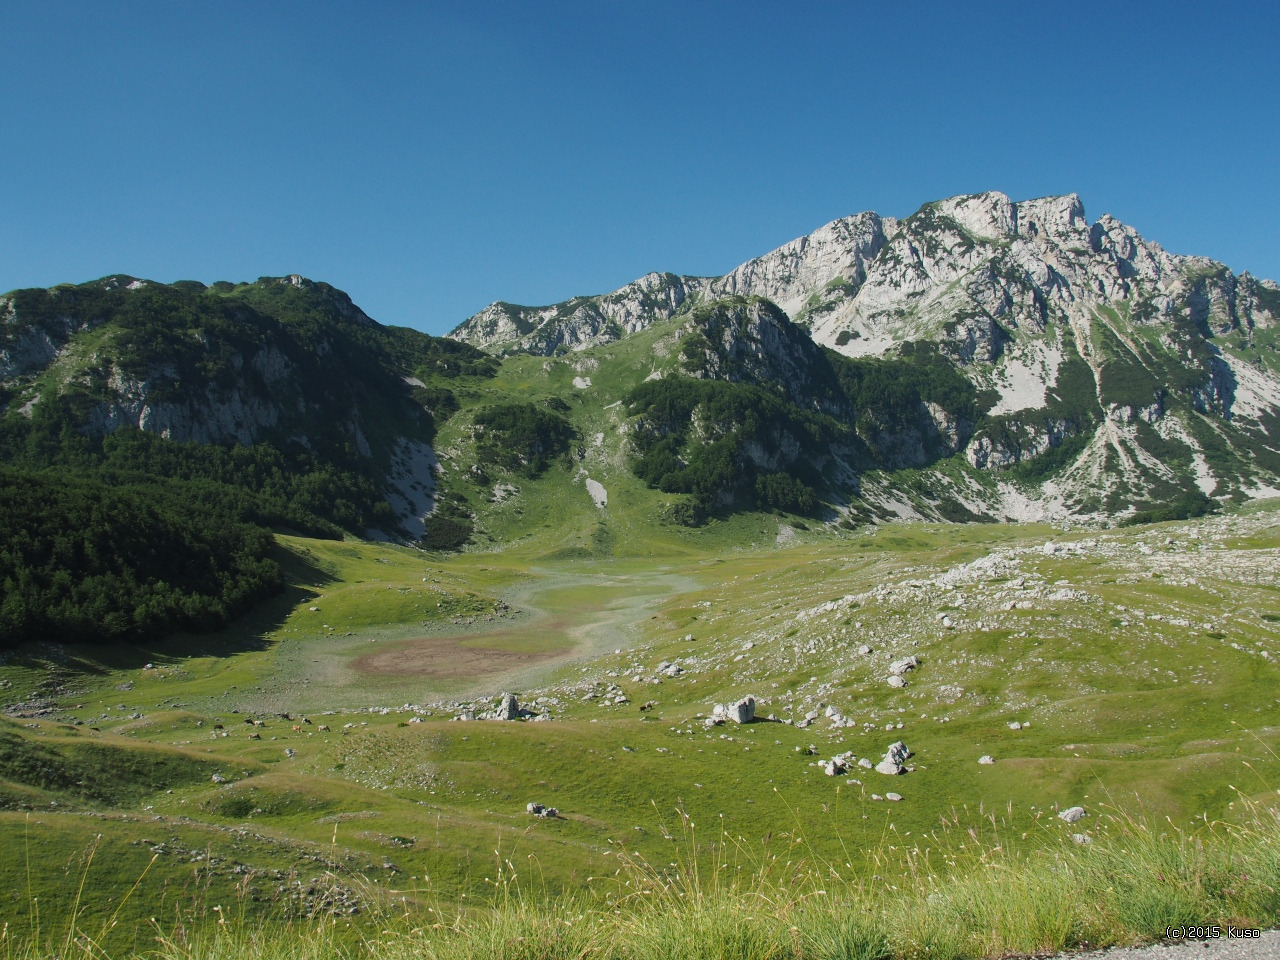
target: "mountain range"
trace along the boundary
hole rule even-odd
[[[924,405],[945,447],[979,472],[938,486],[978,513],[1008,517],[1113,514],[1182,494],[1241,497],[1274,491],[1280,462],[1276,454],[1280,386],[1274,331],[1280,315],[1280,288],[1206,258],[1171,254],[1109,215],[1090,223],[1077,195],[1017,202],[993,192],[932,202],[902,221],[869,213],[842,218],[713,279],[653,272],[614,292],[535,308],[496,302],[458,326],[449,336],[500,356],[521,352],[549,356],[588,351],[668,320],[696,322],[698,308],[731,297],[767,298],[813,344],[850,358],[894,358],[906,344],[932,344],[979,392],[981,412],[971,423]],[[788,365],[778,341],[759,340],[747,350]],[[890,467],[919,466],[929,458],[908,450],[879,464]],[[1013,470],[1041,481],[1032,489],[1015,489],[999,481]],[[899,499],[881,485],[875,497],[885,504]]]
[[[340,290],[296,275],[247,283],[157,283],[120,275],[84,284],[14,291],[0,298],[0,440],[10,469],[86,471],[108,482],[211,483],[246,523],[455,547],[530,535],[513,502],[583,482],[628,488],[626,505],[583,499],[584,510],[692,526],[745,511],[781,512],[834,525],[903,518],[958,520],[1039,519],[1104,522],[1203,512],[1221,501],[1275,494],[1280,486],[1280,358],[1275,354],[1280,288],[1202,257],[1173,255],[1108,215],[1090,223],[1076,195],[1015,202],[996,192],[940,200],[901,220],[868,213],[840,219],[715,278],[650,273],[617,291],[536,308],[496,302],[441,338],[377,323]]]

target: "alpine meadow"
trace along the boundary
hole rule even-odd
[[[322,960],[329,958],[995,959],[1155,941],[1188,924],[1258,931],[1280,922],[1280,286],[1204,257],[1174,254],[1072,195],[1018,201],[990,192],[933,201],[906,218],[848,215],[714,278],[652,272],[614,291],[536,307],[496,301],[442,337],[378,322],[333,285],[295,275],[244,282],[156,282],[124,275],[0,295],[0,874],[3,959]]]

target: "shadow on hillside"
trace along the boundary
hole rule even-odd
[[[101,675],[113,670],[141,669],[149,663],[161,666],[176,664],[191,657],[224,657],[244,652],[266,650],[271,644],[268,635],[280,628],[298,605],[316,595],[335,579],[313,560],[277,544],[272,555],[280,565],[285,586],[281,592],[254,605],[250,611],[220,630],[200,634],[178,633],[162,641],[143,644],[67,645],[43,642],[24,645],[9,651],[11,660],[46,669],[55,668],[93,675]]]

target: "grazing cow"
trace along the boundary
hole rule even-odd
[[[330,732],[330,726],[327,724],[320,724],[317,729],[322,732]]]

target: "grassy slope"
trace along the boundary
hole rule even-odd
[[[654,522],[667,498],[633,478],[622,455],[620,398],[651,370],[675,361],[663,354],[674,324],[568,359],[512,358],[496,380],[459,383],[465,408],[440,429],[440,457],[466,462],[470,408],[498,400],[565,401],[583,452],[536,479],[495,472],[481,483],[449,478],[450,491],[477,513],[478,537],[467,553],[442,557],[388,545],[278,537],[291,589],[223,634],[137,651],[28,650],[0,665],[7,698],[50,711],[6,729],[32,744],[90,742],[109,746],[100,776],[121,786],[94,796],[18,773],[1,774],[0,881],[15,892],[6,916],[19,931],[32,921],[31,897],[45,904],[42,930],[59,928],[82,875],[86,916],[102,923],[145,870],[122,919],[224,908],[254,916],[305,912],[317,902],[302,891],[336,885],[368,905],[390,889],[414,901],[460,903],[489,894],[501,861],[551,893],[615,871],[619,850],[666,864],[681,810],[712,837],[722,822],[751,849],[794,843],[805,858],[859,871],[909,838],[929,837],[948,816],[971,824],[998,810],[1012,851],[1069,833],[1051,811],[1074,803],[1142,810],[1186,828],[1196,817],[1229,815],[1238,794],[1261,796],[1276,786],[1277,690],[1277,647],[1275,556],[1280,540],[1274,505],[1226,519],[1094,535],[1038,527],[905,525],[858,533],[797,529],[784,518],[753,513],[690,530]],[[796,718],[830,703],[860,725],[836,730],[823,718],[807,730],[776,722],[704,731],[698,715],[749,692],[762,699],[761,713]],[[547,699],[554,723],[452,723],[453,703],[508,689]],[[845,749],[876,759],[899,737],[916,750],[917,771],[893,781],[866,770],[828,779],[812,763]],[[134,746],[172,756],[170,781],[140,781],[126,759]],[[924,661],[900,693],[884,684],[888,661],[913,652]],[[979,577],[946,573],[994,553],[1001,562]],[[559,807],[561,820],[533,820],[523,812],[531,799]],[[685,674],[653,683],[657,662],[680,658]],[[1039,547],[1053,538],[1094,544],[1049,556]],[[608,489],[608,507],[593,504],[582,471]],[[360,659],[386,653],[394,668],[370,674]],[[616,684],[629,702],[599,706],[604,684]],[[906,798],[895,805],[870,798],[891,788]],[[401,704],[429,704],[416,723]],[[1087,599],[1052,599],[1065,586]],[[518,488],[495,499],[495,484]],[[99,833],[99,853],[82,866]]]
[[[287,888],[291,861],[301,856],[301,881],[333,872],[347,888],[396,889],[416,900],[484,896],[499,856],[554,891],[613,873],[618,849],[663,863],[680,809],[705,828],[722,822],[749,845],[802,841],[808,857],[859,864],[896,836],[926,836],[954,811],[967,821],[998,810],[1013,837],[1069,832],[1049,815],[1055,807],[1116,805],[1188,826],[1196,817],[1228,815],[1239,790],[1261,796],[1275,786],[1277,666],[1251,650],[1276,651],[1274,559],[1280,528],[1270,507],[1228,519],[1063,539],[1095,541],[1081,553],[1047,556],[1038,548],[1055,532],[1032,527],[912,525],[830,540],[729,551],[696,540],[727,537],[726,530],[653,535],[662,562],[601,558],[548,561],[552,541],[535,538],[522,550],[434,558],[392,546],[285,539],[295,590],[256,621],[208,640],[208,655],[179,658],[157,648],[82,671],[83,663],[11,658],[0,671],[14,691],[43,693],[54,713],[8,728],[32,744],[98,743],[110,747],[101,777],[129,780],[131,789],[94,795],[7,776],[0,875],[15,894],[11,920],[22,927],[28,858],[49,919],[64,909],[95,833],[109,850],[88,869],[88,915],[105,917],[147,864],[145,838],[197,853],[161,853],[126,910],[149,916],[155,904],[234,903],[247,912],[298,909]],[[467,648],[561,650],[567,657],[493,676],[369,675],[353,667],[356,657],[416,635]],[[552,698],[553,723],[456,723],[440,701],[507,687]],[[696,716],[747,692],[762,698],[761,712],[796,717],[829,702],[861,725],[853,730],[766,723],[704,731]],[[827,779],[797,747],[878,757],[899,737],[916,750],[917,771],[893,781],[867,770]],[[176,773],[142,787],[126,759],[133,747],[172,753]],[[904,692],[884,684],[887,660],[910,651],[924,660]],[[938,575],[993,553],[1009,564],[970,584]],[[618,684],[631,702],[607,707],[581,698],[595,682]],[[522,811],[531,799],[560,807],[560,821],[534,821]],[[678,657],[687,673],[652,683],[655,663]],[[436,702],[417,723],[410,713],[357,710]],[[1090,600],[1051,600],[1061,581]],[[1031,609],[1007,609],[1003,591],[1030,598]],[[855,599],[810,617],[801,613],[846,596]],[[892,805],[869,798],[889,788],[906,798]],[[869,658],[853,652],[864,639],[877,648]],[[221,858],[210,872],[197,852]],[[211,783],[214,768],[232,783]]]

